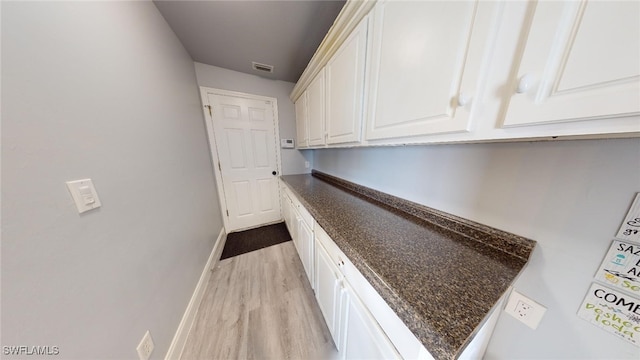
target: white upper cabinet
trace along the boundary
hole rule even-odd
[[[590,138],[640,136],[640,1],[559,0],[555,1],[488,1],[484,0],[438,1],[347,1],[345,15],[339,18],[312,60],[292,94],[296,101],[299,147],[358,146],[499,141],[521,139]],[[324,112],[317,109],[324,100]],[[309,140],[309,125],[314,126]],[[318,89],[324,85],[324,96]]]
[[[367,46],[367,39],[369,20],[366,16],[353,31],[328,62],[325,68],[326,76],[326,106],[327,144],[334,144],[356,142],[360,142],[363,114],[363,98],[365,82],[365,65]]]
[[[576,134],[580,134],[581,122],[596,120],[611,127],[610,132],[640,131],[640,120],[628,123],[630,127],[615,129],[615,118],[640,115],[640,1],[542,1],[529,3],[519,27],[512,30],[520,33],[520,42],[506,87],[511,92],[503,100],[504,127],[517,127],[522,125],[565,123],[567,128],[573,128]],[[605,127],[600,132],[609,132]]]
[[[308,87],[306,91],[307,97],[307,110],[309,134],[309,146],[317,146],[325,144],[325,70],[322,69]]]
[[[308,147],[309,134],[308,129],[308,120],[307,99],[307,95],[306,91],[295,101],[296,128],[297,138],[297,148],[303,148]]]
[[[379,1],[373,11],[372,47],[370,60],[368,105],[366,139],[370,140],[466,131],[470,125],[470,111],[478,85],[489,32],[492,25],[494,2],[458,1]]]

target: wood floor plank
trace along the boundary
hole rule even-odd
[[[205,359],[328,359],[337,357],[337,353],[297,254],[292,241],[280,244],[220,261],[211,276],[181,357],[182,360]]]

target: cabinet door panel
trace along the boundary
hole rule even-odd
[[[531,22],[528,32],[521,40],[524,48],[520,61],[515,63],[510,88],[514,89],[505,112],[504,126],[512,126],[577,121],[636,115],[640,114],[640,35],[640,2],[560,1],[529,4],[527,17]]]
[[[343,321],[342,323],[344,331],[343,342],[343,353],[344,359],[397,359],[401,358],[395,348],[374,319],[352,290],[347,285],[342,291]]]
[[[470,1],[446,1],[404,2],[382,1],[377,4],[374,10],[372,50],[370,75],[371,79],[368,107],[368,123],[366,136],[368,140],[462,131],[469,129],[469,104],[476,90],[490,27],[493,23],[492,3],[480,4]]]
[[[292,225],[290,234],[292,237],[293,242],[299,256],[301,257],[300,243],[299,238],[299,225],[300,217],[292,203],[289,203],[289,211],[290,221]]]
[[[298,220],[298,230],[297,234],[299,246],[299,254],[308,279],[310,283],[312,288],[314,288],[313,259],[313,232],[304,221],[301,217]]]
[[[296,126],[297,148],[303,148],[308,146],[308,122],[307,99],[307,93],[305,92],[295,101]]]
[[[344,42],[327,64],[325,69],[326,73],[327,95],[326,100],[327,144],[359,142],[361,138],[361,131],[363,115],[363,99],[368,27],[368,17],[365,17]]]
[[[307,100],[309,135],[309,146],[316,146],[325,144],[325,132],[324,128],[325,124],[325,70],[322,69],[306,90],[307,96]]]
[[[339,341],[339,328],[340,302],[339,296],[340,294],[341,276],[336,264],[334,264],[332,260],[320,243],[316,241],[316,250],[315,254],[316,262],[316,270],[315,274],[316,280],[316,284],[315,288],[317,301],[337,348],[340,352],[341,348]]]
[[[281,189],[281,201],[282,217],[288,230],[291,236],[292,233],[291,228],[291,225],[289,215],[290,208],[289,204],[288,197],[285,192],[284,189]]]

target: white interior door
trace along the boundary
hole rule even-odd
[[[218,162],[216,172],[219,188],[221,183],[223,189],[217,189],[224,194],[221,199],[227,232],[255,227],[281,220],[278,179],[279,163],[274,106],[272,99],[242,94],[222,94],[203,90],[203,102],[205,102],[205,112],[212,128],[215,141],[215,149],[214,160]]]

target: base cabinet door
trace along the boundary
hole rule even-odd
[[[296,215],[296,217],[294,220],[294,234],[292,235],[292,239],[297,252],[300,258],[302,258],[301,253],[302,255],[302,251],[300,243],[299,230],[299,226],[298,224],[299,220],[299,216]]]
[[[360,301],[351,288],[345,284],[341,291],[342,321],[341,321],[343,335],[342,348],[342,359],[401,359],[400,355],[373,317],[366,308]]]
[[[281,189],[281,206],[282,216],[288,231],[289,231],[290,235],[292,235],[292,230],[289,212],[290,214],[290,202],[288,199],[288,197],[283,189]]]
[[[298,232],[298,220],[300,217],[297,212],[293,204],[289,198],[287,198],[288,201],[286,205],[288,209],[288,215],[289,231],[295,247],[299,254],[300,250]]]
[[[315,288],[317,301],[335,344],[338,351],[342,350],[340,342],[340,328],[339,324],[340,316],[340,293],[342,280],[342,276],[337,266],[320,243],[316,240],[316,250],[315,254],[316,262],[316,283]]]
[[[314,272],[313,265],[314,241],[313,232],[301,216],[298,220],[298,228],[297,232],[298,244],[298,249],[301,260],[308,279],[310,283],[312,288],[314,288]]]

